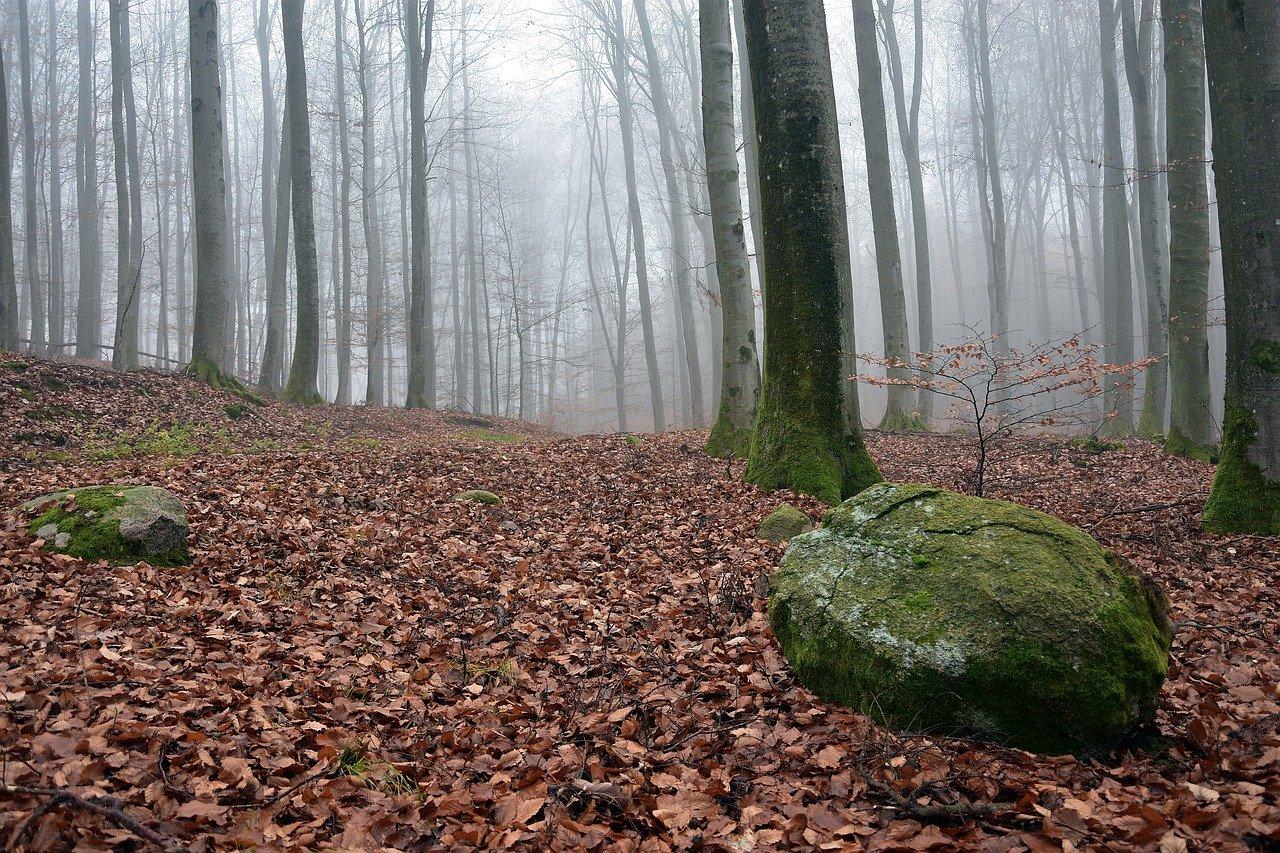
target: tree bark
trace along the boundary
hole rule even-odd
[[[754,304],[745,234],[735,126],[732,31],[729,0],[701,0],[699,14],[702,69],[702,120],[707,179],[723,320],[720,408],[707,448],[707,452],[718,457],[747,457],[760,394],[760,371],[757,350]]]
[[[880,479],[857,426],[857,391],[847,370],[846,348],[853,347],[851,316],[852,289],[847,223],[834,92],[825,14],[821,0],[745,0],[744,13],[758,127],[765,257],[765,359],[763,389],[747,474],[747,480],[765,488],[790,488],[833,503],[859,492]]]
[[[295,240],[297,287],[296,311],[297,315],[293,357],[284,396],[287,401],[305,405],[322,403],[317,388],[320,336],[318,259],[316,241],[310,123],[307,99],[307,84],[302,32],[303,0],[282,0],[282,16],[284,35],[286,74],[286,97],[290,139],[292,216]]]
[[[435,0],[427,0],[424,17],[418,0],[406,0],[406,49],[408,53],[410,145],[409,175],[410,179],[410,283],[408,385],[407,405],[412,408],[435,406],[437,396],[436,363],[427,189],[426,113],[425,100],[426,76],[431,56],[434,31]],[[451,183],[451,205],[454,194]],[[455,338],[455,348],[461,345]]]
[[[49,210],[50,232],[49,257],[49,341],[51,352],[61,355],[64,349],[66,321],[65,243],[62,216],[62,154],[61,91],[59,73],[59,20],[56,0],[48,0],[48,63],[47,82],[49,169]]]
[[[1210,393],[1208,314],[1211,243],[1206,155],[1206,102],[1204,28],[1201,0],[1163,0],[1162,11],[1165,39],[1165,64],[1168,116],[1166,134],[1170,212],[1170,295],[1169,314],[1171,423],[1165,447],[1167,453],[1208,461],[1211,454],[1213,414]]]
[[[78,280],[76,319],[76,356],[82,358],[98,359],[101,353],[102,274],[101,265],[101,228],[98,205],[98,170],[95,117],[94,23],[91,11],[91,0],[77,0],[78,71],[79,75],[76,125]]]
[[[290,236],[289,218],[291,213],[291,150],[288,133],[282,133],[279,142],[277,178],[273,190],[276,196],[272,207],[275,220],[273,229],[272,256],[269,267],[267,321],[259,383],[260,391],[271,394],[278,394],[283,386],[284,354],[287,333],[288,255]],[[282,128],[289,129],[287,105],[282,122]]]
[[[138,367],[138,337],[141,291],[140,269],[134,270],[134,243],[133,190],[135,182],[131,167],[137,153],[129,150],[129,140],[136,142],[136,131],[131,135],[128,130],[132,67],[129,44],[129,0],[109,0],[109,20],[111,40],[112,80],[112,117],[117,213],[117,299],[112,364],[116,370],[132,370]]]
[[[1280,102],[1274,95],[1280,88],[1280,6],[1270,0],[1205,0],[1204,11],[1205,37],[1213,128],[1213,161],[1217,187],[1226,294],[1227,356],[1226,410],[1220,464],[1203,518],[1206,529],[1219,533],[1280,535],[1280,157]]]
[[[23,170],[25,274],[31,320],[29,347],[32,352],[41,355],[45,354],[47,343],[48,309],[46,288],[39,261],[38,199],[36,169],[36,145],[32,89],[32,65],[29,18],[29,0],[17,0],[19,64],[20,68],[20,92],[23,128],[22,132]]]
[[[11,135],[9,101],[2,44],[0,47],[0,349],[14,351],[19,347],[18,297],[16,285],[12,220],[12,160],[10,144]]]
[[[335,313],[336,333],[337,392],[335,402],[339,405],[350,405],[352,401],[351,378],[352,257],[350,227],[351,200],[353,181],[351,164],[346,91],[346,0],[334,0],[335,88],[337,142],[340,167],[340,195],[335,201],[334,211],[340,227],[340,284],[334,283],[338,287]]]
[[[224,116],[221,80],[219,35],[219,10],[217,0],[189,0],[192,157],[194,189],[192,207],[193,228],[195,239],[195,319],[190,372],[217,384],[231,374],[234,351],[228,271],[230,249],[227,216],[224,156]]]

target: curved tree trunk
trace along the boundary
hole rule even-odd
[[[747,474],[748,480],[765,488],[790,488],[833,503],[855,494],[879,480],[879,474],[865,448],[857,422],[857,391],[847,373],[846,349],[853,346],[851,319],[852,289],[847,224],[833,82],[824,7],[821,0],[745,0],[744,13],[760,144],[760,160],[765,258],[765,361],[762,394]]]

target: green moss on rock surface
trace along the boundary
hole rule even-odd
[[[774,511],[761,522],[757,531],[759,537],[777,544],[784,543],[813,530],[815,526],[810,517],[790,504],[783,504]]]
[[[455,502],[464,503],[476,503],[484,505],[499,505],[503,503],[503,499],[499,496],[491,492],[483,490],[469,490],[457,494],[451,499]]]
[[[1221,534],[1280,535],[1280,481],[1271,480],[1251,457],[1251,451],[1258,440],[1257,418],[1248,409],[1237,404],[1228,406],[1224,423],[1221,460],[1205,510],[1203,523],[1206,530]]]
[[[125,565],[144,561],[155,566],[179,566],[191,563],[187,544],[188,526],[184,507],[169,491],[153,486],[105,485],[63,491],[43,496],[23,504],[23,510],[31,519],[27,526],[30,534],[44,539],[48,549],[90,561],[106,560],[111,563]]]
[[[794,539],[773,582],[769,621],[799,680],[825,700],[847,705],[895,728],[974,737],[1051,754],[1105,752],[1131,730],[1151,719],[1168,668],[1171,631],[1164,594],[1083,532],[1055,518],[1015,504],[968,497],[927,486],[883,484],[871,488],[829,513],[823,529]]]

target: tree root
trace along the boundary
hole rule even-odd
[[[904,796],[887,784],[868,778],[867,780],[871,790],[886,799],[892,807],[923,823],[961,823],[969,821],[989,819],[1015,811],[1016,805],[1005,803],[935,803],[927,805],[919,803],[915,799]]]
[[[45,802],[41,803],[16,831],[10,840],[7,849],[15,849],[36,820],[58,806],[65,806],[88,812],[102,818],[165,851],[176,851],[182,849],[179,843],[147,827],[125,813],[121,803],[114,798],[105,796],[83,797],[65,789],[0,784],[0,794],[48,798]]]

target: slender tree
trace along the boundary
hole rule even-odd
[[[76,356],[97,359],[101,353],[102,278],[101,259],[101,228],[98,203],[98,174],[97,133],[94,104],[94,25],[90,0],[77,0],[78,84],[77,117],[76,121],[78,282],[76,318]]]
[[[191,121],[193,193],[192,215],[195,239],[195,325],[189,372],[213,384],[222,385],[231,380],[234,355],[234,339],[228,267],[231,249],[228,229],[224,162],[224,111],[220,69],[219,12],[217,0],[189,0]]]
[[[62,130],[60,102],[62,97],[59,52],[59,16],[57,0],[49,0],[47,8],[48,50],[47,75],[47,107],[49,163],[49,343],[51,351],[59,355],[63,354],[66,324],[66,289],[64,259],[64,232],[62,214]]]
[[[307,99],[307,83],[302,34],[303,0],[282,0],[282,17],[284,36],[286,75],[286,110],[289,122],[291,169],[291,192],[297,281],[296,326],[293,357],[284,394],[285,400],[304,405],[313,405],[322,402],[317,387],[320,339],[318,258],[316,241],[310,123]]]
[[[277,159],[278,173],[274,188],[276,197],[273,206],[274,221],[272,251],[269,271],[267,321],[259,382],[259,390],[269,394],[277,394],[282,390],[287,326],[288,279],[288,254],[290,231],[291,150],[289,133],[282,131],[279,142],[279,150]],[[288,110],[286,106],[282,127],[288,130]]]
[[[765,255],[765,358],[762,396],[749,459],[748,480],[765,488],[790,488],[833,503],[855,494],[879,480],[879,474],[865,448],[858,424],[857,392],[847,368],[846,350],[853,348],[850,254],[834,92],[825,14],[821,0],[745,0],[744,14],[758,128]]]
[[[0,44],[0,349],[12,351],[17,350],[19,343],[18,297],[16,285],[12,220],[12,162],[10,139],[9,103],[3,49]]]
[[[25,273],[31,321],[29,347],[35,354],[44,354],[47,343],[47,295],[39,261],[38,200],[36,170],[36,146],[32,86],[32,62],[29,17],[29,0],[17,0],[22,132]]]
[[[1119,96],[1116,66],[1116,15],[1112,0],[1099,0],[1100,46],[1103,98],[1103,262],[1104,278],[1100,285],[1103,297],[1103,340],[1105,357],[1111,364],[1130,364],[1134,359],[1134,334],[1132,292],[1131,244],[1127,217],[1125,160],[1121,139]],[[1122,437],[1134,434],[1131,390],[1120,376],[1112,376],[1107,378],[1107,392],[1104,397],[1107,419],[1102,431],[1111,436]]]
[[[142,295],[141,260],[141,197],[140,170],[132,84],[133,76],[131,49],[129,0],[109,0],[112,70],[112,119],[117,208],[117,301],[112,363],[116,370],[132,370],[138,367],[138,343]]]
[[[868,183],[875,246],[885,353],[887,358],[908,361],[910,354],[901,255],[893,192],[887,124],[881,66],[878,51],[875,13],[872,0],[853,0],[854,37],[858,71],[859,95],[868,173]],[[880,429],[892,432],[908,431],[922,426],[915,408],[915,393],[908,385],[891,384],[889,388],[887,409]],[[891,368],[891,375],[901,372]]]
[[[436,363],[430,261],[429,226],[427,204],[427,168],[425,88],[434,30],[435,0],[427,0],[424,16],[419,0],[405,0],[405,33],[407,54],[410,137],[410,295],[409,318],[408,385],[407,405],[412,408],[434,407],[436,400]],[[461,341],[455,337],[455,353],[461,352]],[[455,314],[460,296],[455,288]],[[453,195],[451,174],[451,200]]]
[[[1270,0],[1204,0],[1204,26],[1213,128],[1213,164],[1216,181],[1226,294],[1227,352],[1226,410],[1220,465],[1205,512],[1205,528],[1218,533],[1280,534],[1280,252],[1280,101],[1273,95],[1280,86],[1280,6]]]
[[[1211,257],[1210,220],[1206,156],[1206,102],[1204,28],[1201,0],[1163,0],[1161,12],[1163,16],[1168,119],[1166,127],[1171,242],[1169,325],[1171,391],[1171,421],[1165,448],[1168,453],[1207,460],[1211,454],[1212,422],[1208,335],[1208,310]]]
[[[707,448],[713,456],[747,457],[760,393],[760,370],[757,349],[755,314],[745,233],[735,127],[733,53],[729,0],[703,0],[699,5],[704,150],[723,320],[720,408]]]

